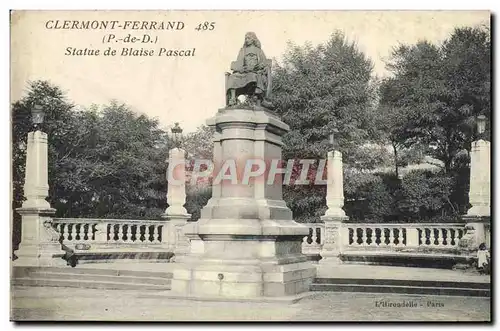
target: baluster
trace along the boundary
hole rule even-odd
[[[118,242],[122,243],[123,241],[124,243],[123,236],[123,230],[124,224],[118,224]]]
[[[399,227],[401,228],[398,228],[398,245],[396,246],[400,247],[404,247],[405,245],[404,243],[403,228]]]
[[[131,225],[129,224],[127,224],[125,230],[124,229],[124,234],[126,238],[125,240],[124,238],[124,242],[126,242],[130,243],[131,241]]]
[[[83,241],[83,237],[84,231],[83,227],[84,225],[83,223],[79,223],[76,227],[76,231],[77,231],[76,235],[78,242]]]
[[[376,245],[374,246],[379,246],[380,244],[381,237],[380,230],[380,228],[374,228],[372,232],[372,244]],[[378,229],[379,231],[377,231]],[[378,236],[377,234],[378,232]]]
[[[364,228],[362,228],[362,232],[361,237],[362,235],[362,240],[361,245],[366,246],[368,245],[368,241],[367,232],[368,228],[366,227]]]
[[[430,231],[430,245],[433,246],[437,245],[436,242],[437,238],[438,240],[439,235],[436,233],[435,228],[431,228]]]
[[[385,231],[386,229],[382,227],[381,229],[380,227],[380,245],[378,246],[383,246],[383,247],[387,245],[386,242],[387,234],[386,236],[386,231]]]
[[[396,228],[389,228],[389,246],[391,247],[395,245],[394,241],[395,241],[394,233],[394,229]]]
[[[77,223],[73,223],[71,229],[71,241],[76,241],[77,233]]]
[[[449,228],[448,231],[448,237],[449,237],[448,241],[449,241],[448,245],[452,246],[456,246],[457,244],[457,230],[453,229],[454,228]]]
[[[153,233],[150,225],[145,225],[145,241],[146,243],[150,243],[153,239],[152,237]],[[178,238],[176,236],[176,243]]]
[[[70,241],[71,233],[71,228],[72,224],[68,223],[66,223],[65,226],[65,235],[64,240],[66,241]]]
[[[151,242],[153,243],[157,243],[158,241],[158,232],[157,225],[153,224],[150,228],[151,228]],[[182,235],[182,227],[180,227],[180,231],[179,234]]]
[[[95,234],[97,230],[97,225],[96,223],[92,223],[91,225],[90,223],[89,230],[89,240],[90,240],[94,241],[95,239]]]
[[[311,238],[312,242],[311,240],[311,245],[316,245],[317,235],[316,230],[315,232],[316,228],[313,227],[312,230]]]
[[[64,242],[65,238],[64,236],[65,224],[63,223],[59,223],[58,226],[58,232],[60,233],[60,237]]]
[[[155,243],[159,243],[160,242],[159,233],[159,226],[157,225],[153,225],[153,241],[151,242]]]
[[[340,229],[340,235],[341,245],[342,249],[344,247],[350,246],[350,232],[348,227],[346,226],[342,226],[341,224]],[[326,229],[325,232],[326,234]]]
[[[432,244],[432,233],[431,229],[425,228],[423,228],[423,244],[426,246],[428,246]]]
[[[353,239],[356,241],[354,241],[356,245],[360,246],[362,243],[359,233],[359,232],[363,230],[360,228],[355,228],[353,234]]]
[[[308,244],[307,239],[308,241],[308,236],[304,236],[303,238],[302,247],[303,251],[304,249],[305,248],[306,248]]]
[[[438,238],[437,237],[438,241],[438,246],[444,246],[444,229],[442,228],[438,228],[437,230]]]

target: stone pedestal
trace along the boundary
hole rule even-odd
[[[169,151],[167,178],[168,186],[167,197],[167,201],[169,205],[162,217],[165,218],[169,216],[178,216],[189,215],[184,207],[186,200],[186,196],[185,183],[186,179],[185,174],[185,150],[178,148],[174,148]]]
[[[280,174],[269,183],[265,175],[251,178],[246,184],[242,174],[248,160],[263,160],[268,164],[274,159],[281,159],[282,137],[290,128],[277,117],[267,112],[244,109],[221,109],[216,116],[208,121],[208,125],[216,128],[214,143],[214,163],[216,171],[223,178],[220,182],[214,177],[212,198],[202,210],[200,220],[185,227],[186,236],[192,237],[190,254],[179,262],[183,263],[173,271],[172,292],[184,296],[222,298],[257,298],[291,296],[308,291],[316,270],[301,252],[302,238],[308,234],[308,229],[292,220],[292,214],[282,199],[282,186]],[[226,176],[225,164],[234,164],[237,175],[232,180],[230,175]]]
[[[189,252],[189,239],[185,235],[182,228],[186,225],[188,220],[192,216],[189,214],[185,214],[183,215],[164,215],[162,216],[167,222],[164,223],[162,230],[162,240],[165,244],[162,246],[170,252],[173,252],[176,256],[185,255]]]
[[[490,142],[483,140],[479,140],[472,143],[470,169],[470,178],[469,201],[472,206],[463,218],[467,222],[466,227],[466,232],[459,245],[463,250],[475,251],[481,243],[486,243],[489,250],[490,237],[490,233],[489,229],[491,220],[490,215],[490,205],[491,201],[490,192]]]
[[[187,254],[189,250],[189,242],[182,230],[191,216],[186,210],[184,206],[186,202],[186,195],[185,184],[186,180],[185,169],[185,150],[178,148],[174,148],[169,151],[167,178],[168,186],[167,197],[167,201],[169,205],[162,217],[167,222],[163,225],[162,234],[162,240],[166,249],[178,256]]]
[[[43,266],[64,265],[67,263],[61,258],[65,253],[59,242],[59,234],[52,226],[52,220],[51,216],[55,214],[55,211],[46,200],[49,188],[48,183],[47,152],[47,134],[40,131],[28,133],[26,163],[26,169],[24,191],[24,195],[26,199],[21,207],[16,210],[22,217],[22,233],[21,242],[18,250],[14,253],[18,258],[12,263],[16,266]]]
[[[471,159],[470,164],[470,180],[469,201],[472,206],[468,211],[466,216],[469,218],[474,217],[490,217],[490,204],[491,200],[490,195],[491,188],[490,187],[490,142],[483,140],[479,140],[474,142],[473,142],[470,155]]]
[[[325,225],[324,242],[320,255],[323,257],[319,262],[321,264],[336,264],[341,262],[339,255],[341,252],[343,240],[341,228],[342,222],[348,220],[343,209],[344,202],[343,187],[343,174],[342,153],[337,151],[328,152],[327,175],[327,192],[326,199],[327,209],[324,216],[321,217]]]

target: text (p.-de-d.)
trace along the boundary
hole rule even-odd
[[[196,52],[196,48],[176,49],[171,49],[162,47],[157,49],[126,47],[116,49],[109,47],[103,50],[101,49],[83,48],[67,47],[65,51],[65,56],[128,56],[132,57],[155,56],[178,57],[191,57],[195,56]]]

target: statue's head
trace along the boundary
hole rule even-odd
[[[261,48],[261,44],[256,35],[254,32],[247,32],[245,35],[245,41],[244,46],[247,47],[253,45],[254,45],[259,48]]]

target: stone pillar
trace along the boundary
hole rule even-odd
[[[273,159],[281,159],[282,137],[290,128],[276,116],[263,110],[237,109],[221,109],[216,116],[208,121],[208,125],[217,128],[214,140],[214,155],[215,175],[211,199],[202,210],[200,220],[185,227],[186,235],[199,239],[191,242],[197,247],[192,246],[190,254],[182,259],[182,263],[173,272],[172,293],[183,296],[246,299],[255,298],[293,296],[309,290],[309,286],[316,273],[316,269],[301,252],[302,238],[308,234],[308,228],[293,221],[291,212],[282,198],[282,184],[280,174],[269,182],[265,175],[249,179],[248,184],[243,181],[245,168],[248,160],[262,160],[269,165]],[[226,177],[226,173],[234,173],[234,169],[239,175]],[[237,169],[225,167],[232,164]],[[219,183],[216,176],[223,176]]]
[[[467,223],[466,228],[466,232],[460,245],[461,246],[470,250],[476,250],[481,243],[489,243],[491,238],[487,238],[491,218],[490,213],[490,150],[490,142],[481,139],[473,142],[470,155],[470,178],[469,201],[472,206],[463,218]]]
[[[469,201],[472,206],[467,213],[467,217],[490,217],[490,142],[483,140],[479,140],[472,143],[470,167],[470,180]]]
[[[59,234],[52,226],[52,220],[51,216],[55,214],[55,211],[46,200],[49,188],[48,183],[48,166],[47,161],[48,157],[47,138],[47,134],[40,131],[37,131],[28,133],[24,190],[25,200],[21,208],[16,209],[18,213],[22,215],[22,233],[21,242],[18,250],[14,253],[18,258],[12,264],[19,266],[45,266],[64,265],[66,264],[62,257],[65,253],[59,242]]]
[[[182,228],[186,225],[187,221],[191,216],[184,207],[186,200],[185,181],[186,177],[185,172],[185,150],[178,148],[172,148],[169,152],[167,176],[168,186],[167,197],[167,201],[169,205],[162,217],[168,222],[163,226],[162,233],[162,240],[165,244],[165,248],[172,252],[177,256],[186,254],[189,249],[189,242],[182,232]]]
[[[419,247],[419,232],[418,228],[409,226],[409,227],[406,228],[406,246],[409,248],[415,248],[415,249]]]
[[[324,216],[321,217],[325,225],[325,234],[324,243],[320,253],[322,259],[318,262],[321,264],[336,264],[341,262],[339,256],[342,250],[342,238],[343,230],[341,232],[342,222],[348,219],[343,209],[344,202],[343,187],[343,174],[342,153],[337,151],[328,152],[327,169],[327,193],[326,197],[327,209]]]

